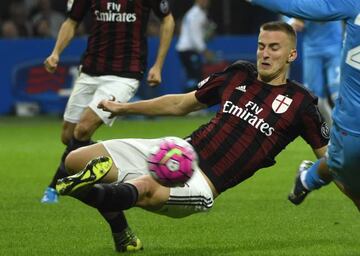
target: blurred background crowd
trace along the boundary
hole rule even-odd
[[[66,12],[67,0],[2,0],[0,3],[0,37],[12,39],[17,38],[37,37],[44,38],[56,38],[57,33],[62,23],[66,17]],[[257,32],[260,24],[268,21],[277,19],[277,15],[259,7],[253,6],[243,1],[231,0],[215,0],[211,2],[208,14],[210,20],[216,24],[216,34],[220,35],[243,34],[253,34]],[[193,4],[193,0],[170,0],[170,4],[172,8],[173,15],[176,20],[177,27],[176,32],[178,33],[182,18],[185,13]],[[83,36],[87,34],[89,27],[89,19],[85,19],[77,31],[77,36]],[[157,35],[159,27],[156,18],[152,18],[149,24],[149,35]]]
[[[5,60],[0,66],[0,115],[15,113],[21,115],[21,109],[25,109],[25,113],[62,113],[74,81],[77,76],[78,64],[86,45],[87,37],[90,33],[91,23],[91,17],[89,13],[78,27],[75,38],[61,57],[61,65],[55,74],[48,74],[43,67],[43,63],[53,47],[59,30],[67,15],[68,0],[0,0],[0,54]],[[253,5],[245,1],[233,0],[168,0],[175,20],[175,33],[167,55],[167,61],[172,65],[165,65],[162,72],[162,84],[167,85],[149,89],[143,81],[136,97],[148,99],[162,94],[186,92],[193,89],[196,84],[211,73],[222,70],[232,62],[239,59],[254,61],[257,44],[256,39],[260,25],[266,22],[280,19],[279,15]],[[155,59],[158,45],[160,22],[154,14],[148,22],[148,46],[149,52],[148,63],[153,63]],[[198,13],[193,16],[191,25],[184,27],[185,22],[196,5],[201,5],[205,16],[202,22]],[[201,50],[193,41],[203,40]],[[301,76],[301,69],[293,69],[297,72],[294,79]],[[195,31],[196,26],[204,27],[202,33]]]

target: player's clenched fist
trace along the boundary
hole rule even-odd
[[[44,66],[47,71],[51,73],[54,73],[57,67],[59,61],[59,57],[55,55],[50,55],[44,62]]]
[[[154,87],[159,85],[161,82],[161,69],[155,66],[151,67],[153,68],[150,68],[147,79],[147,81],[150,87]]]
[[[98,104],[97,108],[104,110],[102,111],[110,112],[110,114],[109,118],[112,118],[116,116],[116,115],[120,115],[125,113],[126,109],[124,106],[126,106],[126,103],[115,102],[114,99],[112,100],[103,100]]]

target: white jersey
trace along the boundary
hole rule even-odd
[[[203,52],[206,48],[205,37],[206,29],[208,22],[207,16],[205,11],[197,5],[195,4],[185,15],[182,21],[180,34],[178,42],[176,46],[176,50],[180,51],[187,51],[191,50],[199,52]]]

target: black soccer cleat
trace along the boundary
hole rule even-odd
[[[297,175],[295,179],[295,183],[293,188],[291,192],[288,196],[288,200],[295,205],[298,205],[302,203],[306,197],[311,191],[305,188],[301,180],[301,176],[302,172],[306,171],[314,164],[313,162],[308,160],[305,160],[300,164]]]
[[[78,173],[71,176],[68,176],[57,181],[56,188],[57,192],[61,195],[71,195],[78,190],[98,182],[109,172],[111,168],[113,163],[111,158],[105,156],[101,156],[94,159],[89,162],[83,170]]]

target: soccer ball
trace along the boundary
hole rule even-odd
[[[151,176],[159,183],[164,186],[171,187],[180,186],[190,179],[193,173],[193,165],[197,158],[195,152],[191,146],[181,143],[185,145],[180,145],[174,140],[170,139],[166,139],[153,149],[147,160]]]

